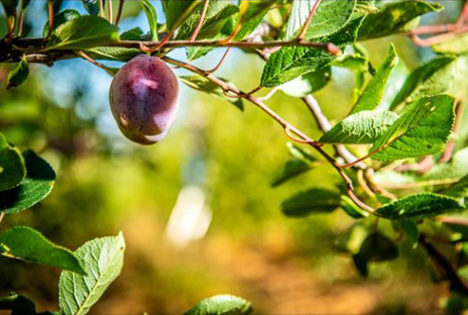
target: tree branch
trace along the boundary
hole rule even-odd
[[[450,282],[453,289],[463,294],[468,296],[468,286],[466,282],[458,275],[455,269],[449,261],[430,243],[429,243],[424,234],[420,234],[419,242],[426,251],[431,258],[436,264],[444,273]]]

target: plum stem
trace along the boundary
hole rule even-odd
[[[201,29],[207,12],[209,5],[209,0],[205,0],[204,4],[199,20],[193,33],[190,39],[191,42],[195,41]]]

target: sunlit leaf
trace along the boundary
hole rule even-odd
[[[5,231],[0,234],[0,255],[8,257],[55,267],[79,273],[84,275],[84,271],[79,260],[74,255],[70,250],[54,244],[43,236],[41,233],[28,227],[14,227]]]
[[[143,8],[147,18],[150,30],[151,36],[151,40],[154,41],[158,41],[158,31],[157,18],[157,14],[156,10],[152,4],[147,0],[141,0],[143,1],[139,1],[139,2]]]
[[[387,204],[376,210],[376,214],[387,219],[414,219],[418,218],[431,217],[445,213],[456,211],[464,208],[457,199],[447,196],[430,193],[423,193],[421,194],[407,196]]]
[[[95,239],[86,243],[75,251],[75,255],[81,260],[85,268],[87,275],[79,275],[66,270],[62,272],[59,283],[59,304],[62,314],[71,315],[87,314],[91,308],[100,298],[113,281],[117,278],[121,271],[124,258],[125,242],[122,233],[115,237],[106,237]]]
[[[16,148],[9,145],[1,133],[0,134],[0,192],[11,189],[17,187],[26,176],[26,168],[25,163],[20,151]]]
[[[357,113],[346,118],[324,134],[319,140],[319,142],[324,143],[358,144],[369,144],[374,142],[387,131],[388,128],[398,119],[398,115],[396,113],[387,111],[368,111],[364,110]]]
[[[294,195],[286,200],[281,205],[282,211],[286,216],[299,217],[308,215],[312,213],[331,212],[340,206],[341,201],[339,192],[332,190],[317,188],[313,188]]]
[[[77,10],[71,9],[66,9],[54,15],[54,17],[53,30],[57,29],[59,26],[69,21],[74,20],[81,16],[81,15]],[[43,31],[43,35],[44,37],[48,34],[49,30],[49,22],[44,23]]]
[[[55,173],[48,163],[31,151],[27,151],[23,153],[26,169],[26,177],[20,184],[20,185],[12,189],[0,192],[0,212],[10,213],[14,213],[22,211],[31,207],[46,197],[51,191],[53,187],[55,179]]]
[[[244,299],[235,296],[229,295],[218,295],[202,300],[190,310],[184,313],[184,315],[245,315],[250,314],[253,310],[250,302]]]
[[[15,88],[19,86],[26,80],[29,75],[29,66],[25,56],[23,56],[20,61],[10,72],[7,79],[7,89],[10,89]]]
[[[389,161],[414,157],[419,157],[441,152],[444,148],[449,136],[450,136],[455,116],[454,109],[455,101],[453,97],[446,95],[439,95],[430,97],[423,97],[410,104],[400,118],[391,125],[384,134],[380,136],[369,151],[373,159],[385,161]]]

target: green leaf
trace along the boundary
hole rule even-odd
[[[446,163],[437,164],[423,176],[423,180],[436,180],[445,179],[455,181],[457,181],[468,174],[468,147],[454,153],[450,162]]]
[[[29,66],[25,56],[23,56],[20,61],[10,72],[7,79],[7,89],[10,89],[15,88],[20,85],[26,80],[29,75]]]
[[[379,12],[367,15],[362,24],[362,26],[359,31],[359,40],[381,37],[401,32],[404,29],[409,31],[407,24],[417,17],[430,12],[440,11],[443,7],[438,3],[416,0],[411,1],[390,1],[379,7]],[[418,26],[411,23],[411,29]]]
[[[46,197],[51,191],[53,187],[55,179],[55,173],[48,163],[31,151],[26,151],[23,153],[26,169],[26,177],[20,184],[20,185],[12,189],[0,192],[0,200],[3,200],[0,204],[0,212],[4,212],[7,214],[19,212],[31,207]]]
[[[20,151],[16,148],[8,144],[3,136],[0,132],[0,192],[11,189],[17,187],[20,183],[26,176],[26,168],[25,163]]]
[[[379,233],[375,232],[367,236],[367,237],[362,244],[360,250],[358,254],[365,258],[369,262],[380,262],[392,260],[398,258],[398,249],[393,241],[383,235]]]
[[[74,20],[80,17],[81,15],[77,10],[71,9],[67,9],[65,10],[60,12],[54,15],[54,19],[53,30],[55,30],[61,25],[69,21]],[[44,23],[43,31],[43,35],[44,37],[48,34],[49,30],[49,22]]]
[[[32,301],[25,297],[12,292],[9,295],[0,297],[0,310],[11,310],[13,314],[36,314],[36,309],[35,305]]]
[[[340,206],[340,194],[336,191],[319,188],[313,188],[294,195],[283,202],[281,206],[283,213],[288,216],[295,217],[300,217],[308,215],[311,213],[327,212],[331,212]]]
[[[322,1],[319,5],[312,21],[306,33],[305,39],[310,40],[330,35],[336,33],[348,24],[356,7],[356,0],[350,0],[346,1],[338,0],[329,0],[327,1]],[[289,39],[296,37],[301,31],[312,9],[316,2],[316,0],[305,0],[301,1],[292,1],[292,10],[286,26],[286,38]]]
[[[143,30],[139,27],[135,27],[120,34],[120,39],[123,40],[141,40],[144,33]]]
[[[443,54],[454,54],[459,55],[464,54],[468,52],[468,34],[464,33],[454,34],[453,38],[441,42],[432,46],[432,48],[435,52]]]
[[[79,273],[84,275],[84,270],[79,261],[70,250],[54,244],[48,240],[39,232],[28,227],[21,226],[12,228],[0,233],[0,254],[7,257],[51,266]]]
[[[3,6],[5,12],[7,16],[11,16],[15,14],[17,6],[18,6],[19,0],[2,0],[0,1]]]
[[[218,295],[203,300],[201,301],[191,309],[183,314],[186,315],[239,315],[250,314],[253,310],[250,302],[238,297],[230,295]]]
[[[158,41],[158,31],[157,18],[157,14],[156,10],[152,4],[147,0],[141,0],[143,1],[139,1],[139,2],[143,8],[147,18],[150,30],[151,36],[151,40],[154,41]]]
[[[418,246],[420,233],[418,226],[415,221],[411,220],[398,220],[397,223],[401,230],[405,232],[406,236],[412,244],[414,248]]]
[[[240,41],[243,40],[253,32],[260,24],[263,20],[266,14],[277,1],[245,1],[241,4],[248,5],[246,12],[242,16],[241,28],[235,38],[236,41]]]
[[[318,142],[325,143],[350,144],[369,144],[374,142],[385,133],[390,126],[398,119],[398,115],[396,113],[387,111],[369,111],[365,110],[357,113],[346,118],[341,122],[337,124],[323,135]]]
[[[287,161],[283,167],[281,171],[274,179],[271,184],[272,187],[276,187],[291,179],[296,177],[312,169],[312,166],[308,163],[304,162],[303,160],[297,159],[292,159]]]
[[[263,71],[261,81],[261,85],[265,87],[272,87],[283,84],[305,74],[319,70],[325,67],[337,57],[332,55],[324,51],[319,49],[307,47],[284,47],[272,54],[266,64]],[[331,42],[342,48],[349,44],[353,43],[355,39],[362,19],[356,19],[348,24],[344,30],[332,36],[317,40],[317,42]]]
[[[454,72],[453,64],[456,59],[454,56],[441,56],[433,59],[427,63],[416,69],[409,75],[404,84],[395,98],[392,103],[390,109],[393,110],[401,103],[409,98],[414,100],[416,98],[420,96],[428,96],[447,92],[453,80],[454,76],[453,72]]]
[[[312,93],[320,90],[326,86],[331,79],[331,67],[327,67],[320,70],[314,72],[308,73],[284,84],[279,87],[284,93],[292,97],[301,98],[306,96]]]
[[[100,0],[82,0],[82,3],[85,8],[88,12],[89,14],[94,15],[98,15],[100,12],[100,3],[99,5]],[[104,7],[105,1],[106,0],[101,0],[103,1],[103,5]],[[108,0],[111,1],[113,0]]]
[[[398,58],[394,47],[392,43],[389,50],[386,58],[384,62],[373,78],[371,80],[359,98],[357,102],[350,113],[354,114],[361,111],[368,110],[372,110],[378,107],[383,97],[385,88],[390,75],[392,71],[395,67],[397,63]]]
[[[415,195],[407,196],[387,204],[376,210],[375,214],[384,218],[395,220],[408,219],[416,219],[436,216],[445,213],[462,209],[463,207],[457,199],[439,194],[427,193],[423,193]]]
[[[341,203],[340,205],[343,210],[351,217],[355,219],[359,219],[370,216],[369,215],[369,213],[363,211],[363,210],[356,206],[356,205],[351,199],[346,196],[342,195],[341,198]]]
[[[462,178],[456,183],[451,186],[446,190],[444,194],[455,197],[459,198],[464,197],[468,197],[468,175]]]
[[[350,69],[350,70],[367,72],[369,69],[370,64],[368,58],[359,54],[348,54],[340,57],[334,60],[329,64],[332,66]]]
[[[241,110],[243,110],[243,104],[242,99],[238,98],[233,98],[227,97],[221,87],[212,82],[208,79],[202,76],[198,75],[192,75],[188,76],[179,76],[179,80],[181,81],[190,87],[196,90],[204,92],[214,96],[220,99],[225,100],[231,103],[237,107]],[[229,83],[227,80],[221,79],[225,82]]]
[[[384,134],[380,136],[369,151],[373,159],[385,161],[389,161],[414,157],[419,157],[438,153],[442,151],[451,133],[455,117],[454,109],[455,99],[447,95],[438,95],[430,97],[423,97],[410,104],[400,118],[391,125]]]
[[[66,22],[53,31],[52,35],[46,46],[45,51],[49,50],[66,49],[76,49],[78,50],[92,48],[97,46],[119,41],[119,36],[118,27],[110,23],[106,20],[96,16],[86,15]]]
[[[87,314],[92,306],[98,301],[108,287],[119,275],[123,266],[125,243],[122,233],[117,236],[113,237],[106,237],[95,239],[86,243],[75,251],[75,255],[83,262],[87,275],[80,275],[67,271],[62,272],[59,283],[59,304],[62,314],[71,315]]]
[[[197,39],[207,39],[212,38],[218,35],[224,25],[230,17],[239,11],[239,7],[230,3],[227,1],[210,1],[208,7],[202,26],[197,36]],[[176,37],[179,40],[190,38],[195,30],[201,16],[202,7],[198,7],[194,12],[180,27]]]
[[[181,1],[167,0],[163,0],[162,2],[164,13],[165,13],[167,29],[169,30],[173,30],[179,27],[193,12],[203,1],[201,0],[189,0]]]
[[[128,61],[140,54],[142,54],[140,50],[136,48],[112,47],[98,47],[86,50],[86,53],[92,58],[98,60],[102,59],[103,60]]]

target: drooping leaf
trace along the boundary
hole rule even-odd
[[[359,40],[381,37],[401,32],[403,30],[409,31],[410,29],[418,26],[418,23],[411,23],[411,28],[407,27],[414,19],[424,14],[431,12],[440,11],[443,7],[438,3],[419,0],[414,0],[412,1],[389,1],[379,7],[379,11],[373,14],[367,15],[363,22],[362,26],[359,31]]]
[[[82,261],[87,275],[79,275],[66,270],[62,272],[59,283],[59,304],[62,314],[71,315],[87,314],[92,306],[98,301],[112,282],[117,278],[121,271],[123,264],[125,245],[125,241],[121,232],[118,236],[112,237],[106,237],[95,239],[86,243],[75,251],[75,255]]]
[[[319,188],[313,188],[294,195],[286,200],[281,205],[282,211],[285,215],[293,217],[300,217],[308,215],[312,213],[331,212],[340,206],[340,195],[337,191]]]
[[[453,81],[454,73],[453,75],[454,70],[452,66],[456,58],[452,56],[441,56],[433,59],[427,63],[416,69],[409,75],[404,84],[395,98],[392,103],[390,109],[393,110],[401,103],[410,97],[412,99],[422,96],[428,96],[447,92]]]
[[[414,219],[430,217],[462,209],[464,208],[457,199],[451,197],[438,194],[428,193],[423,193],[415,195],[407,196],[387,204],[376,210],[375,214],[388,219],[396,220],[407,219]]]
[[[74,20],[81,16],[81,15],[77,10],[71,9],[66,9],[54,15],[54,19],[53,30],[57,29],[58,27],[68,21]],[[43,31],[43,35],[44,37],[48,34],[49,30],[49,22],[44,23]]]
[[[157,18],[157,14],[156,10],[152,4],[147,0],[141,0],[143,1],[139,1],[146,15],[148,22],[151,35],[151,40],[154,41],[158,41],[158,31]]]
[[[7,79],[7,89],[10,89],[15,88],[22,84],[27,78],[29,75],[29,66],[25,56],[23,56],[20,61],[10,72]]]
[[[8,144],[3,136],[0,132],[0,192],[11,189],[17,187],[26,176],[26,168],[25,163],[20,151],[16,148]]]
[[[123,40],[141,40],[144,33],[142,29],[140,27],[136,27],[126,31],[121,34],[120,35],[120,39]]]
[[[398,220],[397,223],[399,227],[405,234],[408,239],[412,244],[414,248],[418,246],[420,233],[418,226],[415,221],[411,220]]]
[[[253,310],[251,303],[244,299],[235,296],[229,295],[218,295],[202,300],[190,310],[184,313],[184,315],[245,315],[250,314]]]
[[[136,48],[112,47],[108,47],[102,46],[104,47],[97,47],[86,50],[86,53],[92,58],[98,60],[102,59],[103,60],[128,61],[140,54],[142,54],[140,50]]]
[[[72,49],[87,49],[114,42],[119,41],[118,27],[110,23],[106,20],[97,16],[85,15],[64,23],[54,30],[50,39],[47,44],[45,50]]]
[[[358,253],[353,256],[353,260],[358,270],[363,277],[368,277],[368,262],[382,262],[391,260],[396,259],[399,255],[398,249],[395,243],[387,237],[379,233],[375,232],[367,236],[362,244],[360,249]]]
[[[82,0],[83,5],[90,15],[98,15],[100,12],[100,0]],[[101,0],[103,1],[103,7],[105,4],[105,0]],[[110,1],[112,0],[108,0]]]
[[[391,45],[386,58],[384,62],[373,78],[371,80],[359,98],[357,102],[354,106],[351,112],[353,114],[366,110],[373,110],[377,108],[381,101],[383,97],[384,92],[388,79],[392,71],[396,65],[398,58],[395,49],[393,45]]]
[[[446,95],[437,95],[430,97],[423,97],[410,104],[400,118],[391,125],[384,134],[380,136],[369,151],[373,159],[385,161],[389,161],[414,157],[419,157],[438,153],[442,151],[451,133],[455,117],[454,108],[455,101],[453,97]]]
[[[173,30],[179,27],[193,12],[203,1],[201,0],[189,0],[181,1],[167,0],[163,0],[162,3],[166,19],[166,25],[169,30]]]
[[[197,36],[197,39],[203,39],[212,38],[219,34],[220,31],[226,22],[231,16],[239,11],[239,7],[227,1],[210,1],[208,7],[202,26]],[[200,19],[202,7],[198,7],[193,13],[180,27],[176,37],[178,40],[187,39],[191,37]]]
[[[368,58],[359,54],[348,54],[340,57],[332,61],[329,65],[342,68],[346,68],[351,70],[358,71],[367,72],[369,69],[370,64]]]
[[[322,1],[319,5],[305,36],[305,39],[310,40],[334,34],[340,30],[350,22],[353,13],[356,7],[356,1],[354,0],[345,1],[337,0],[330,0],[328,1]],[[286,38],[289,39],[296,37],[301,31],[309,16],[310,12],[315,4],[317,0],[306,0],[302,1],[292,1],[292,10],[286,26]]]
[[[271,184],[272,187],[276,187],[284,183],[289,180],[298,176],[312,169],[312,166],[308,163],[307,163],[302,160],[293,158],[287,161],[284,165],[281,170],[274,178]]]
[[[373,143],[386,132],[389,127],[398,119],[398,115],[396,113],[387,111],[371,111],[363,110],[346,118],[341,122],[337,124],[320,138],[318,142],[325,143],[356,144],[368,144]]]
[[[25,297],[12,292],[5,296],[0,296],[0,310],[8,310],[12,311],[12,314],[24,314],[31,315],[36,314],[36,309],[35,305],[32,301]]]
[[[26,151],[23,153],[26,169],[26,177],[20,184],[20,185],[12,189],[0,192],[0,212],[4,212],[8,214],[22,211],[31,207],[46,197],[51,191],[53,187],[55,179],[55,173],[48,163],[31,151]]]
[[[327,67],[320,70],[314,72],[308,73],[284,84],[279,87],[284,93],[292,97],[301,98],[318,91],[325,87],[331,79],[331,67]]]
[[[79,260],[74,255],[70,250],[54,244],[43,236],[41,233],[28,227],[21,226],[12,228],[0,233],[0,255],[8,257],[55,267],[79,273],[84,275],[84,271]]]
[[[231,98],[226,96],[221,88],[206,78],[202,76],[198,75],[192,75],[188,76],[179,76],[180,81],[181,81],[190,87],[199,91],[205,92],[218,98],[230,102],[241,110],[243,110],[243,104],[242,99],[238,98]],[[229,82],[223,79],[222,79],[224,82]]]
[[[306,47],[284,47],[272,54],[266,64],[263,71],[261,81],[261,85],[265,87],[272,87],[283,84],[305,74],[319,70],[325,67],[337,57],[319,49]],[[328,37],[318,39],[317,42],[330,42],[343,48],[347,45],[353,43],[356,37],[362,19],[356,19],[351,22],[341,31]]]

